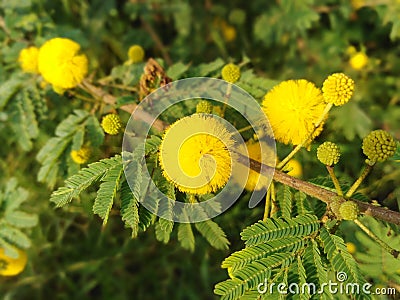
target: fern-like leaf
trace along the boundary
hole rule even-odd
[[[103,225],[106,225],[110,211],[114,202],[119,185],[120,181],[123,171],[122,164],[117,164],[107,172],[103,178],[96,196],[95,201],[93,207],[93,212],[99,215],[103,220]]]
[[[224,231],[222,229],[218,224],[211,220],[206,220],[206,221],[195,223],[196,228],[201,234],[209,242],[211,246],[217,249],[222,249],[220,250],[228,249],[230,243],[229,242]]]
[[[195,240],[191,225],[190,223],[180,223],[178,226],[178,240],[183,248],[193,252],[195,248]]]
[[[74,175],[65,181],[65,187],[62,187],[52,193],[51,196],[50,201],[55,203],[57,207],[61,207],[65,205],[70,202],[73,198],[78,197],[80,193],[91,185],[96,182],[106,173],[117,165],[122,165],[121,156],[117,155],[115,157],[111,158],[104,159],[97,162],[91,164],[86,168],[79,171],[78,174]]]
[[[121,215],[122,219],[125,223],[132,231],[132,238],[134,238],[138,235],[139,227],[139,203],[137,198],[135,197],[126,181],[121,184],[120,194],[121,204]]]
[[[255,245],[286,237],[301,237],[309,235],[317,231],[320,227],[318,218],[313,215],[302,215],[292,219],[269,219],[265,221],[261,221],[243,230],[241,234],[242,239],[245,241],[246,245]]]

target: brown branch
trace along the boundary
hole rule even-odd
[[[304,193],[310,196],[318,199],[328,204],[334,199],[338,199],[344,201],[351,200],[357,204],[361,213],[374,217],[378,219],[398,225],[400,225],[400,213],[386,208],[373,205],[369,203],[363,202],[352,198],[348,199],[333,192],[305,181],[292,177],[281,171],[279,171],[274,168],[273,179],[276,181],[291,187]],[[112,105],[116,104],[116,98],[97,87],[86,81],[85,80],[82,84],[85,89],[94,96],[101,99],[106,103]],[[250,164],[250,168],[258,172],[261,168],[261,163],[245,156],[239,153],[237,153],[239,157],[239,163],[246,164],[249,158]],[[152,124],[157,130],[162,131],[169,125],[161,120],[157,120]],[[148,122],[153,119],[149,114],[141,110],[136,116],[143,121]],[[119,107],[122,109],[130,113],[131,113],[136,109],[137,105],[135,104],[130,104]],[[272,167],[265,165],[262,166],[270,170]]]
[[[84,80],[80,86],[82,88],[90,94],[95,98],[100,100],[107,104],[112,105],[116,105],[116,99],[113,95],[109,94],[100,88],[95,86],[86,80]],[[155,118],[148,113],[141,110],[136,112],[135,116],[139,119],[149,124]],[[160,120],[156,119],[152,125],[156,129],[161,132],[164,131],[168,124]],[[137,104],[129,104],[119,107],[119,108],[131,114],[133,113],[138,106]]]
[[[161,39],[149,22],[148,22],[142,17],[140,19],[142,23],[144,30],[148,33],[155,43],[157,47],[161,52],[163,58],[168,65],[172,65],[173,63],[171,58],[166,48]]]

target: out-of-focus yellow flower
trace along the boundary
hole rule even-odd
[[[348,242],[346,244],[347,249],[350,254],[354,254],[356,251],[356,245],[354,243]]]
[[[19,54],[18,61],[23,71],[27,73],[39,73],[38,68],[38,60],[39,48],[32,46],[31,47],[25,48],[21,50]]]
[[[226,42],[231,42],[235,40],[237,35],[237,33],[235,27],[224,23],[224,26],[221,27],[222,31],[222,34]]]
[[[87,146],[83,146],[81,149],[77,150],[72,150],[70,154],[73,161],[78,164],[82,164],[86,163],[89,159],[91,155],[91,149]]]
[[[6,256],[3,248],[0,248],[0,276],[14,276],[20,274],[24,269],[27,263],[27,257],[26,252],[18,249],[17,248],[19,257],[15,259],[7,256]]]
[[[301,164],[298,160],[295,159],[291,159],[286,165],[284,169],[289,171],[287,174],[294,177],[299,178],[301,178],[303,173],[302,165]]]
[[[324,112],[325,106],[321,90],[312,83],[304,79],[300,80],[293,80],[283,81],[268,92],[265,96],[262,104],[264,112],[270,122],[276,140],[285,144],[300,145],[313,131],[312,140],[321,133],[323,123],[314,131],[315,126]]]
[[[237,174],[248,174],[247,183],[246,181],[245,189],[249,191],[259,190],[268,186],[269,181],[267,177],[252,169],[248,169],[245,165],[240,164],[237,168],[241,168],[240,169]],[[246,145],[249,158],[254,160],[260,162],[262,161],[262,157],[260,143],[261,142],[250,140],[246,144]],[[267,156],[269,157],[268,161],[276,161],[276,156],[273,149],[265,145],[264,149],[268,149],[267,153],[263,153],[264,157]],[[241,153],[244,154],[246,153]]]
[[[351,6],[356,10],[357,10],[363,7],[364,5],[365,7],[365,0],[351,0]]]
[[[88,71],[88,60],[86,55],[80,53],[81,48],[79,44],[67,38],[53,38],[45,43],[39,50],[38,61],[38,69],[44,79],[55,87],[55,90],[61,91],[75,87],[82,82]]]
[[[144,58],[145,54],[145,52],[143,48],[139,45],[133,45],[129,48],[128,52],[128,56],[129,58],[128,63],[135,63],[142,62]]]
[[[350,66],[354,69],[356,70],[360,70],[364,68],[367,65],[368,61],[368,57],[365,53],[361,52],[357,52],[351,56],[349,62]]]

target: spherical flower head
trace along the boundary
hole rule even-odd
[[[340,205],[339,212],[341,218],[345,220],[353,220],[357,219],[359,213],[359,209],[357,204],[355,202],[351,201],[345,201]]]
[[[233,155],[228,149],[233,146],[234,142],[232,138],[232,134],[228,132],[224,125],[215,117],[209,115],[199,114],[195,114],[183,118],[175,122],[165,131],[159,150],[159,161],[164,177],[175,185],[182,192],[201,195],[216,192],[226,184],[231,175],[232,159]]]
[[[30,73],[39,73],[38,68],[38,58],[39,50],[37,47],[31,46],[32,47],[25,48],[21,50],[19,54],[18,61],[23,71],[23,72]]]
[[[358,52],[356,53],[350,57],[349,63],[352,68],[356,70],[360,70],[364,68],[367,65],[368,61],[368,57],[365,53],[361,52]]]
[[[80,54],[81,48],[79,44],[67,38],[53,38],[45,43],[39,50],[38,61],[38,67],[39,71],[45,80],[59,89],[70,89],[75,87],[82,82],[88,71],[88,60],[85,54]]]
[[[336,106],[340,106],[348,102],[353,95],[354,87],[354,81],[343,73],[335,73],[331,75],[324,81],[322,89],[324,98],[327,103],[331,103]]]
[[[338,218],[340,218],[340,207],[343,202],[339,196],[335,196],[329,203],[329,207],[333,214]]]
[[[229,63],[223,67],[221,73],[222,79],[230,83],[234,83],[238,81],[241,75],[240,68],[236,65],[232,63]]]
[[[20,274],[24,269],[27,263],[27,256],[26,252],[18,249],[18,258],[12,258],[7,256],[3,248],[0,248],[0,276],[14,276]]]
[[[285,144],[291,144],[296,145],[301,144],[313,131],[312,140],[321,133],[324,121],[314,132],[316,123],[319,121],[324,111],[325,107],[321,90],[312,83],[302,79],[300,80],[290,80],[282,82],[270,90],[265,96],[262,104],[264,113],[265,113],[270,123],[276,140]]]
[[[106,133],[112,135],[116,135],[121,131],[122,125],[120,117],[116,114],[109,114],[105,116],[104,116],[101,123],[101,126]]]
[[[302,177],[302,167],[301,163],[297,160],[295,159],[291,159],[285,166],[284,171],[288,171],[287,173],[288,175],[293,177],[300,178]]]
[[[70,154],[73,161],[78,164],[82,164],[86,163],[89,159],[91,155],[91,150],[89,147],[85,146],[78,150],[72,150]]]
[[[346,245],[346,247],[348,251],[350,254],[354,254],[355,253],[357,249],[355,244],[351,242],[347,242]]]
[[[324,143],[320,145],[317,149],[317,157],[319,161],[325,165],[330,166],[334,165],[338,163],[341,155],[339,147],[334,143],[330,142],[324,142]]]
[[[386,131],[382,130],[375,130],[368,134],[363,140],[362,148],[364,153],[368,158],[366,161],[368,164],[373,165],[377,162],[382,162],[394,155],[396,150],[396,143],[390,133]]]
[[[224,24],[221,28],[223,37],[226,42],[231,42],[235,40],[237,35],[236,28],[228,24]]]
[[[213,110],[213,106],[209,101],[205,100],[201,100],[196,106],[196,113],[199,113],[212,114]]]
[[[142,62],[144,58],[145,54],[145,52],[143,48],[139,45],[133,45],[129,48],[128,52],[129,62],[131,63],[135,63]]]

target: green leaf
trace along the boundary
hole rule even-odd
[[[74,110],[74,114],[71,114],[58,125],[55,131],[55,135],[59,137],[66,137],[72,134],[76,131],[77,126],[83,122],[89,115],[88,111],[82,110]]]
[[[134,103],[137,103],[137,98],[132,96],[120,96],[122,97],[118,97],[116,101],[116,107],[118,108],[122,106]]]
[[[93,212],[99,215],[103,220],[103,225],[106,225],[110,211],[114,202],[119,185],[120,181],[123,171],[122,164],[117,164],[112,168],[108,170],[103,178],[96,196],[93,208]]]
[[[174,223],[173,221],[164,219],[163,218],[159,218],[158,222],[156,223],[155,230],[157,240],[166,244],[167,243],[169,242],[170,236],[172,232]]]
[[[132,231],[132,238],[134,238],[138,235],[139,225],[139,203],[137,198],[135,197],[126,181],[121,184],[120,196],[121,202],[121,215],[122,219],[125,223]]]
[[[313,215],[302,215],[292,219],[269,219],[265,221],[260,221],[244,229],[241,234],[242,240],[244,240],[247,245],[255,245],[265,243],[270,241],[287,237],[298,237],[307,236],[317,231],[320,227],[318,218]]]
[[[279,201],[279,205],[281,213],[281,216],[286,219],[290,218],[292,213],[292,193],[290,187],[283,185],[283,187],[278,190],[277,195],[277,200]]]
[[[221,58],[218,58],[212,62],[208,63],[205,63],[201,64],[194,68],[191,69],[193,69],[193,73],[197,76],[207,76],[220,70],[225,63]]]
[[[183,77],[181,76],[189,69],[190,65],[191,64],[185,64],[181,62],[178,62],[169,67],[167,71],[167,76],[169,77],[173,80],[177,80]]]
[[[11,211],[13,212],[6,213],[4,218],[6,222],[10,223],[9,224],[19,228],[27,228],[32,227],[37,225],[38,221],[37,215],[28,214],[28,213],[20,211]]]
[[[62,187],[52,193],[51,196],[50,201],[55,203],[57,208],[65,205],[70,202],[73,198],[78,197],[80,193],[91,185],[96,182],[106,173],[113,168],[118,165],[122,165],[121,156],[119,155],[114,156],[116,157],[104,159],[94,163],[90,164],[87,168],[81,169],[78,173],[69,178],[65,182],[65,187]]]
[[[195,248],[195,240],[191,225],[190,223],[179,223],[178,226],[178,240],[183,248],[193,252]]]
[[[201,233],[203,237],[205,237],[212,247],[223,250],[229,248],[229,242],[224,231],[222,229],[218,224],[211,220],[206,220],[206,221],[194,223],[197,230]]]
[[[95,116],[91,115],[87,119],[86,123],[86,127],[87,139],[92,147],[97,147],[103,144],[105,135],[103,130],[101,127],[99,122]]]
[[[19,78],[15,76],[14,76],[9,79],[1,84],[0,87],[0,110],[1,110],[6,106],[8,102],[18,91],[24,82]]]
[[[3,239],[8,242],[12,244],[18,246],[16,247],[25,249],[30,247],[31,243],[29,239],[26,235],[26,234],[18,229],[4,224],[0,226],[0,239]]]

